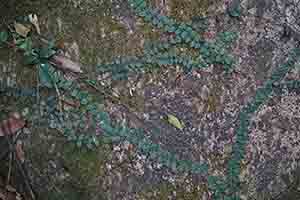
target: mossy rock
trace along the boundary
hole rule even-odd
[[[211,0],[196,0],[188,1],[176,0],[172,0],[171,3],[170,8],[171,6],[171,16],[181,21],[188,21],[194,16],[204,16],[207,14],[209,5],[211,5]]]
[[[67,145],[66,145],[63,151],[63,159],[66,166],[69,170],[69,173],[73,176],[77,178],[79,182],[87,186],[88,185],[94,182],[98,177],[103,176],[104,171],[103,170],[103,166],[106,160],[109,153],[110,153],[107,145],[102,145],[97,149],[93,151],[88,150],[83,148],[79,149],[73,144],[69,144]]]
[[[188,192],[186,188],[178,185],[173,185],[169,183],[160,183],[162,184],[158,184],[156,188],[152,189],[147,188],[138,195],[141,199],[147,199],[162,200],[166,200],[170,199],[171,196],[174,197],[174,192],[176,192],[176,196],[175,199],[182,200],[182,199],[187,200],[196,200],[201,199],[204,193],[208,190],[206,185],[202,185],[198,186],[195,185],[191,186],[190,190]],[[156,194],[155,196],[153,195]]]

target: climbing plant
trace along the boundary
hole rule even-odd
[[[186,73],[187,73],[194,69],[208,67],[212,64],[221,65],[226,72],[228,72],[234,67],[234,58],[227,54],[226,49],[237,37],[236,33],[230,32],[224,32],[218,35],[215,43],[206,42],[201,36],[201,35],[194,30],[193,26],[186,23],[180,22],[166,16],[160,14],[156,11],[149,8],[144,0],[129,0],[130,5],[136,14],[141,17],[147,22],[167,33],[173,35],[172,37],[168,37],[167,41],[159,41],[155,42],[149,41],[145,43],[144,50],[144,55],[138,58],[118,58],[107,64],[98,64],[98,70],[103,73],[109,71],[114,79],[126,79],[130,71],[136,72],[138,71],[147,70],[147,67],[155,65],[163,66],[168,65],[181,65]],[[176,52],[176,48],[179,45],[187,45],[189,48],[196,49],[198,53],[196,54],[195,58],[185,54]]]
[[[282,65],[277,68],[272,74],[269,80],[267,80],[262,88],[257,89],[256,93],[252,101],[250,102],[242,108],[239,114],[239,123],[238,127],[235,132],[236,137],[236,141],[233,145],[233,150],[232,155],[228,163],[226,180],[220,181],[219,179],[215,178],[211,180],[211,186],[215,191],[214,195],[216,199],[221,199],[224,195],[225,199],[240,199],[238,194],[240,186],[239,177],[241,165],[241,162],[244,158],[245,153],[245,149],[248,139],[248,135],[251,115],[257,111],[261,105],[265,103],[268,100],[274,89],[274,86],[278,83],[284,78],[288,71],[292,69],[295,64],[299,59],[300,53],[300,49],[296,48],[290,54],[290,56],[286,62]],[[284,85],[288,85],[291,87],[295,87],[299,86],[297,81],[292,81],[291,83],[283,84]]]
[[[80,148],[85,147],[91,149],[97,147],[102,140],[118,141],[127,140],[134,144],[143,152],[164,165],[174,170],[208,175],[209,165],[205,162],[200,163],[189,160],[181,159],[173,152],[164,150],[161,146],[152,142],[146,135],[146,130],[129,127],[127,123],[115,123],[104,107],[102,101],[98,99],[99,91],[102,98],[110,97],[110,93],[102,87],[98,85],[96,80],[86,79],[68,79],[51,59],[59,54],[53,42],[47,42],[42,46],[35,47],[31,35],[21,36],[18,32],[2,31],[0,35],[0,46],[7,45],[22,51],[24,55],[24,60],[26,64],[34,65],[40,81],[38,88],[17,88],[1,85],[0,90],[1,95],[14,96],[38,97],[40,88],[45,87],[56,92],[48,97],[36,109],[39,114],[42,106],[43,117],[34,118],[35,114],[31,118],[37,120],[42,120],[52,129],[56,129],[70,141],[75,143]],[[212,64],[222,66],[225,72],[230,72],[234,65],[234,58],[227,53],[227,49],[234,40],[238,37],[238,33],[228,32],[222,32],[217,35],[215,42],[206,42],[198,32],[194,30],[194,26],[187,23],[179,22],[169,17],[162,15],[148,7],[145,0],[128,0],[133,11],[147,22],[167,33],[171,33],[172,37],[168,37],[167,41],[145,41],[143,55],[139,57],[119,57],[108,63],[97,64],[98,73],[111,73],[114,80],[127,79],[130,73],[138,73],[153,69],[154,64],[160,67],[172,65],[181,65],[186,74],[193,70],[208,67]],[[300,54],[300,49],[294,49],[290,54],[287,62],[275,69],[270,78],[265,82],[264,86],[258,89],[252,101],[240,109],[238,117],[238,126],[235,132],[235,141],[233,145],[231,157],[228,162],[226,177],[207,176],[208,187],[213,191],[214,199],[238,200],[240,184],[239,178],[241,163],[245,154],[245,147],[247,143],[251,116],[267,101],[276,88],[300,88],[300,81],[288,81],[281,84],[280,82],[297,61]],[[194,56],[175,50],[181,44],[198,51]],[[227,12],[232,17],[238,17],[240,13],[240,7],[235,7]],[[94,89],[97,93],[93,93],[88,89]]]

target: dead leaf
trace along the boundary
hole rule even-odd
[[[80,52],[79,45],[75,42],[73,42],[70,46],[67,51],[72,57],[75,61],[79,61],[80,59]]]
[[[76,100],[70,99],[63,99],[62,101],[64,106],[66,109],[73,108],[79,108],[80,106],[80,102]]]
[[[134,148],[135,147],[131,144],[129,144],[128,149],[129,152],[132,152]]]
[[[0,177],[0,188],[4,186],[5,186],[5,180],[4,182],[3,177]]]
[[[22,200],[22,196],[18,193],[17,192],[16,199],[17,200]]]
[[[16,144],[16,154],[17,158],[22,162],[20,163],[24,163],[25,159],[25,154],[23,150],[23,146],[22,141],[18,140]]]
[[[81,67],[79,63],[74,62],[65,56],[61,55],[55,55],[51,57],[50,62],[51,62],[58,68],[64,71],[69,71],[77,73],[82,73]]]
[[[4,194],[5,190],[4,192],[0,187],[0,200],[6,200],[6,195]]]
[[[0,200],[6,200],[6,195],[1,191],[1,187],[0,189]]]
[[[15,31],[20,35],[24,37],[28,37],[27,36],[31,29],[20,23],[15,22],[14,25]]]
[[[63,50],[64,52],[66,50],[66,46],[63,38],[58,39],[55,43],[55,46],[58,48]]]
[[[31,14],[27,17],[29,17],[29,21],[33,24],[36,30],[39,35],[41,34],[39,25],[38,18],[36,14]]]
[[[0,200],[16,200],[16,194],[15,192],[11,192],[7,190],[0,188]]]
[[[9,192],[16,192],[17,191],[14,187],[10,185],[6,185],[6,190]]]
[[[21,196],[13,186],[9,185],[8,185],[4,187],[0,187],[0,200],[22,200]]]
[[[173,115],[169,114],[167,115],[168,119],[168,122],[175,127],[181,130],[183,130],[184,126],[183,125],[178,119],[178,118]]]
[[[11,113],[8,119],[4,120],[0,123],[0,137],[2,136],[14,134],[16,133],[25,126],[25,121],[22,119],[20,114],[18,113]]]

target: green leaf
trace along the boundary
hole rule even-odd
[[[187,37],[189,33],[187,31],[183,31],[181,34],[182,39],[183,38],[186,38]]]
[[[218,56],[217,54],[215,62],[216,61],[218,63],[222,63],[222,58],[219,54]]]
[[[24,41],[19,44],[18,45],[19,48],[25,51],[25,53],[31,53],[32,49],[32,41],[28,38],[27,37]]]
[[[181,130],[183,130],[184,126],[183,125],[180,121],[181,120],[177,120],[179,119],[173,115],[169,114],[167,115],[168,119],[168,122],[175,127]]]
[[[82,145],[82,141],[81,140],[77,140],[76,145],[79,149]]]
[[[38,57],[32,54],[28,54],[30,55],[25,55],[24,58],[24,63],[27,65],[32,65],[40,63],[39,62],[39,61]]]
[[[49,41],[48,44],[48,48],[50,49],[54,49],[55,47],[55,39],[54,41],[53,39]]]
[[[78,94],[78,99],[83,100],[83,99],[87,99],[89,96],[88,92],[84,91],[80,91]]]
[[[97,81],[95,80],[86,80],[87,83],[93,86],[96,86],[97,85]]]
[[[87,148],[91,150],[95,148],[94,147],[93,144],[89,141],[86,145]]]
[[[93,140],[92,140],[95,146],[98,147],[100,144],[98,139],[94,137],[93,136]]]
[[[232,17],[239,17],[241,13],[240,5],[238,4],[232,8],[229,8],[228,10],[228,14]]]
[[[71,134],[71,130],[67,128],[64,128],[64,134],[66,135],[70,135]]]
[[[73,89],[71,93],[72,98],[73,97],[77,97],[79,92],[81,92],[77,89]]]
[[[203,48],[202,47],[200,51],[202,55],[203,58],[204,56],[204,58],[209,56],[210,54],[210,52],[208,48],[204,47]]]
[[[69,135],[68,137],[67,135],[67,140],[70,141],[74,140],[73,139],[71,135]]]
[[[228,65],[232,65],[233,63],[233,59],[231,57],[227,56],[224,58],[224,64]]]
[[[51,76],[51,73],[49,71],[49,67],[51,67],[51,65],[50,64],[46,64],[42,63],[43,64],[40,64],[38,68],[39,70],[39,79],[41,84],[46,87],[52,88],[54,86],[53,79]]]
[[[83,105],[87,105],[89,101],[88,100],[87,98],[84,98],[80,100],[80,103]]]
[[[66,79],[62,81],[58,84],[59,89],[60,88],[62,88],[66,90],[71,88],[73,83],[71,80],[66,80]]]
[[[39,51],[39,55],[41,58],[45,58],[47,59],[54,55],[56,52],[56,51],[51,48],[47,47],[45,48],[41,48]]]
[[[0,34],[0,43],[3,43],[7,41],[8,39],[8,32],[4,31],[1,31]]]

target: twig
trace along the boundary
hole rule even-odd
[[[40,102],[40,91],[39,93],[40,84],[39,75],[37,75],[37,88],[36,101],[38,102],[36,102],[38,106],[38,110],[39,118],[41,117]],[[39,121],[38,124],[39,125],[40,125]]]
[[[33,200],[37,199],[35,197],[35,195],[32,188],[31,187],[30,182],[29,184],[28,177],[26,175],[22,165],[19,159],[19,158],[16,157],[16,160],[18,168],[20,171],[24,179],[25,184],[31,196],[32,200]]]
[[[57,95],[58,100],[59,108],[60,113],[64,112],[63,111],[62,96],[61,98],[60,92],[58,88],[56,83],[53,81],[54,85]]]
[[[10,152],[9,161],[9,168],[7,178],[6,185],[9,185],[10,181],[11,174],[12,162],[13,152]]]
[[[24,171],[22,164],[21,164],[19,159],[16,155],[16,160],[17,166],[22,175],[24,179],[23,179],[28,190],[31,196],[32,200],[35,200],[35,196],[29,182],[27,177]],[[5,137],[4,137],[9,146],[9,149],[11,153],[16,153],[16,151],[13,145],[10,140],[9,135],[11,135],[13,134],[8,132],[11,132],[11,125],[9,122],[8,125],[7,129],[8,133],[5,134]]]
[[[60,191],[54,183],[50,176],[46,176],[50,179],[47,180],[47,183],[49,183],[50,187],[46,187],[48,188],[52,190],[52,189],[59,194],[61,200],[64,200],[65,199],[63,194],[61,190]],[[36,172],[34,173],[37,173],[37,177],[38,176],[43,179],[45,179],[43,175],[38,171],[40,170],[34,167],[32,167],[32,170]],[[44,184],[43,187],[45,186]]]
[[[139,122],[144,126],[144,130],[149,133],[151,134],[153,131],[151,130],[156,130],[158,129],[153,123],[149,122],[147,122],[147,124],[139,117],[135,114],[134,113],[129,107],[121,102],[120,103],[120,98],[118,98],[119,94],[117,94],[114,90],[115,95],[108,94],[111,92],[107,90],[109,89],[105,87],[102,87],[100,90],[98,87],[88,83],[89,85],[97,91],[101,93],[109,98],[111,99],[109,100],[115,101],[123,108],[126,113]]]
[[[0,160],[4,159],[9,152],[9,150],[4,150],[0,155]]]

